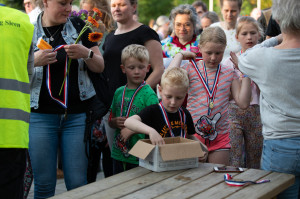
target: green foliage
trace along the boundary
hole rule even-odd
[[[8,7],[14,8],[20,10],[24,11],[25,13],[25,9],[23,5],[23,0],[0,0],[0,3],[4,4]]]

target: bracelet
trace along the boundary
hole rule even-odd
[[[184,57],[183,53],[180,51],[176,54],[181,54],[182,56],[183,57]]]
[[[248,77],[248,75],[243,74],[243,78]]]

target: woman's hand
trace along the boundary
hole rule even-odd
[[[89,53],[89,49],[84,46],[80,44],[70,44],[72,45],[68,45],[64,46],[64,48],[69,58],[73,59],[86,58],[87,58]]]
[[[57,62],[56,56],[57,54],[57,52],[53,52],[52,49],[48,49],[44,50],[40,50],[35,52],[34,55],[34,66],[43,66]]]

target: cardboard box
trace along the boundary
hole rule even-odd
[[[166,144],[160,146],[156,145],[152,145],[150,139],[139,140],[133,147],[129,152],[130,154],[135,156],[139,158],[139,165],[150,170],[158,172],[164,171],[184,169],[187,168],[193,168],[198,167],[198,157],[203,157],[204,153],[199,143],[199,142],[192,140],[179,137],[172,137],[168,138],[163,138]]]

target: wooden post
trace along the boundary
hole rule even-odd
[[[261,0],[257,0],[257,7],[260,11],[261,9]]]
[[[213,0],[209,0],[209,11],[213,11]]]

